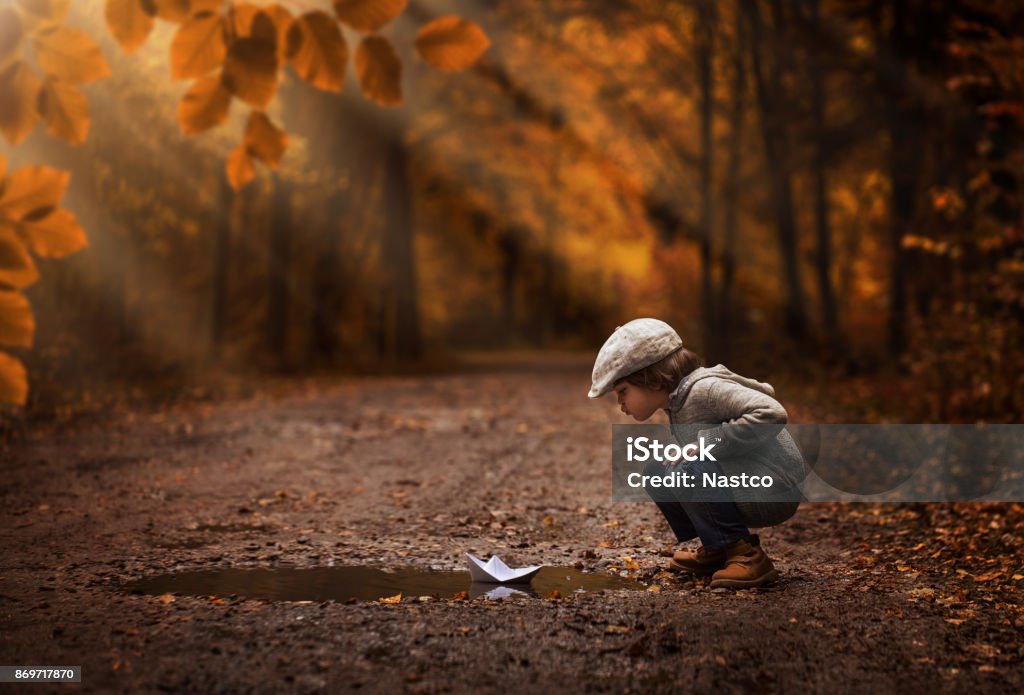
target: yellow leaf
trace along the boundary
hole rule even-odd
[[[387,597],[382,597],[378,599],[379,602],[389,604],[393,604],[401,602],[402,594],[400,593],[393,596]]]
[[[170,593],[166,593],[158,597],[158,600],[165,604],[168,604],[175,601],[176,597]]]
[[[185,21],[190,15],[198,12],[204,9],[195,7],[198,3],[188,0],[150,0],[157,16],[162,19],[173,22],[178,23]],[[218,2],[214,8],[205,8],[206,9],[217,9],[224,3]]]
[[[32,131],[38,118],[37,103],[42,81],[35,72],[25,61],[18,60],[0,75],[0,131],[11,145],[16,145]]]
[[[244,138],[245,147],[248,154],[262,161],[273,168],[277,167],[285,151],[287,143],[287,135],[275,126],[263,112],[254,111],[250,113]]]
[[[0,68],[4,67],[16,56],[23,37],[23,31],[20,19],[15,11],[9,7],[2,7],[0,11]]]
[[[417,51],[422,59],[435,68],[452,71],[463,70],[471,66],[489,47],[490,41],[481,28],[473,22],[456,16],[447,16],[436,19],[420,29],[415,42]]]
[[[70,177],[70,173],[44,166],[31,166],[18,169],[11,173],[0,197],[0,214],[9,218],[19,220],[28,214],[48,208],[58,207]]]
[[[220,74],[205,76],[196,81],[182,98],[178,111],[179,123],[184,134],[191,135],[201,132],[220,124],[227,118],[232,100],[231,94],[222,86]]]
[[[106,0],[105,13],[106,21],[109,29],[124,51],[129,54],[134,51],[145,41],[152,29],[154,23],[151,15],[144,10],[140,0]]]
[[[82,145],[87,137],[90,123],[88,101],[84,93],[73,85],[50,77],[44,82],[39,101],[39,111],[53,136],[59,137],[73,145]]]
[[[255,174],[253,164],[249,155],[241,145],[232,151],[227,159],[226,170],[230,184],[235,190],[239,190],[254,178]]]
[[[221,16],[210,13],[202,13],[184,22],[175,34],[170,50],[172,79],[181,79],[201,77],[218,66],[224,61],[227,50],[224,32],[224,22]]]
[[[264,109],[273,98],[277,88],[277,59],[273,42],[255,38],[245,38],[233,42],[228,51],[222,74],[222,81],[225,87],[236,96],[257,109]]]
[[[87,83],[107,76],[110,71],[99,47],[88,35],[79,30],[63,26],[58,26],[39,32],[34,38],[36,60],[43,72],[74,83]]]
[[[24,367],[20,361],[6,353],[0,351],[0,401],[22,405],[26,402],[28,390],[27,375]]]
[[[20,224],[22,234],[36,255],[43,258],[59,258],[75,253],[88,245],[88,240],[75,215],[67,209],[57,207],[38,219],[30,216]]]
[[[29,25],[34,27],[43,24],[59,24],[66,19],[70,6],[70,0],[16,0],[18,4],[27,16]]]
[[[0,344],[10,345],[22,347],[31,347],[35,328],[35,323],[30,304],[25,296],[18,292],[5,290],[0,290]]]
[[[334,0],[333,4],[338,18],[345,24],[359,31],[366,32],[375,31],[402,13],[407,5],[407,0]]]
[[[356,73],[359,78],[362,91],[366,97],[384,106],[398,106],[402,103],[401,86],[402,65],[390,42],[382,36],[371,35],[364,38],[358,46],[355,56],[355,65]]]
[[[301,16],[293,22],[287,36],[287,54],[297,74],[312,85],[322,90],[334,92],[340,91],[344,82],[348,59],[348,49],[337,21],[324,12],[314,11]]]

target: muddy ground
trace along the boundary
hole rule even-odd
[[[519,689],[614,691],[701,691],[1024,692],[1020,606],[994,600],[969,602],[946,574],[908,571],[870,557],[884,552],[885,533],[907,534],[883,523],[887,510],[808,504],[789,523],[762,532],[763,544],[783,573],[775,587],[752,591],[711,590],[699,582],[677,580],[657,571],[672,537],[654,506],[610,502],[609,423],[624,421],[612,402],[588,402],[586,364],[566,368],[520,369],[423,377],[355,379],[248,398],[112,417],[71,427],[34,427],[3,451],[0,518],[0,664],[83,666],[82,685],[1,686],[22,691],[151,692],[500,692]],[[359,564],[461,570],[464,551],[501,554],[516,561],[625,572],[658,589],[497,600],[405,597],[398,603],[271,601],[236,596],[146,595],[125,591],[131,581],[170,572],[223,568],[306,568]]]

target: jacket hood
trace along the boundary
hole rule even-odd
[[[694,385],[700,380],[713,377],[730,380],[741,385],[761,392],[774,397],[775,393],[774,389],[770,384],[734,373],[722,364],[717,364],[712,367],[699,367],[682,380],[678,386],[669,396],[669,408],[674,411],[685,402]]]

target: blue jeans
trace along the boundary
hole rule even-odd
[[[647,492],[664,516],[680,542],[699,537],[706,550],[716,550],[742,540],[750,541],[750,534],[745,522],[728,489],[722,488],[654,488],[647,488]],[[702,460],[668,466],[652,461],[644,470],[645,475],[664,475],[673,471],[688,472],[699,482],[705,472],[718,476],[722,471],[716,461]]]

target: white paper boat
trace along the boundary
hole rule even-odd
[[[466,553],[470,574],[474,582],[499,583],[529,583],[535,575],[543,566],[532,566],[516,569],[509,568],[498,556],[493,556],[486,563],[471,554]]]

